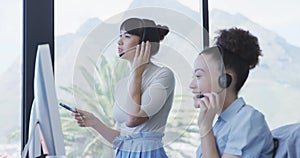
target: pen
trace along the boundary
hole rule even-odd
[[[59,103],[59,105],[70,111],[74,113],[78,112],[77,111],[65,104],[61,103]]]

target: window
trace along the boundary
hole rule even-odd
[[[21,28],[21,4],[22,6],[21,0],[16,0],[14,1],[9,1],[3,2],[2,6],[0,10],[0,17],[2,25],[0,27],[0,40],[1,44],[0,51],[0,61],[1,65],[0,70],[0,88],[1,86],[0,95],[0,104],[2,109],[0,113],[0,157],[4,156],[13,157],[17,157],[20,152],[20,115],[21,83],[20,79],[21,69],[20,61],[21,51]]]
[[[299,82],[300,77],[298,73],[300,67],[299,62],[300,56],[298,52],[300,51],[300,40],[295,36],[299,31],[300,22],[299,17],[291,15],[298,15],[299,11],[295,6],[299,6],[299,2],[294,0],[289,0],[284,2],[264,1],[245,1],[233,0],[229,1],[221,0],[216,1],[210,1],[210,35],[212,38],[217,30],[233,27],[240,27],[250,31],[254,35],[258,37],[263,55],[258,66],[251,72],[249,78],[240,94],[244,96],[247,102],[264,113],[271,129],[288,124],[299,122],[300,120],[298,113],[300,109],[299,105],[300,89]]]
[[[196,147],[199,142],[194,142],[192,136],[198,133],[190,133],[185,131],[195,131],[196,127],[195,122],[196,112],[190,102],[191,98],[183,98],[180,94],[190,94],[188,84],[192,77],[191,71],[192,61],[202,47],[202,33],[201,26],[202,12],[199,13],[199,1],[188,1],[184,0],[176,1],[135,1],[131,0],[121,1],[113,1],[105,4],[95,0],[87,2],[65,0],[55,2],[55,49],[56,55],[55,63],[57,90],[59,100],[74,106],[91,111],[99,118],[109,126],[114,127],[115,122],[112,116],[112,107],[114,99],[111,94],[114,89],[114,84],[119,80],[128,74],[129,69],[121,60],[117,58],[117,41],[119,33],[119,24],[128,17],[152,18],[159,24],[165,25],[169,26],[171,31],[161,45],[160,50],[161,54],[154,56],[154,60],[161,64],[165,64],[172,67],[175,72],[177,85],[176,90],[177,95],[175,104],[169,118],[170,123],[166,129],[165,143],[167,147],[167,151],[168,155],[177,155],[193,157],[195,155]],[[100,135],[90,129],[78,127],[68,111],[61,110],[63,129],[65,137],[67,155],[71,157],[89,155],[101,157],[112,157],[112,151],[109,143],[105,142]],[[180,67],[176,62],[185,58]],[[187,24],[190,29],[185,29]],[[191,115],[186,119],[185,115]],[[180,123],[185,125],[179,127]],[[183,109],[184,113],[179,112]]]

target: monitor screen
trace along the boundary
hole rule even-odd
[[[64,156],[65,154],[64,140],[62,130],[59,112],[58,109],[58,103],[56,93],[56,89],[53,70],[50,53],[50,48],[48,44],[43,44],[38,46],[35,66],[34,83],[34,99],[31,111],[29,133],[29,157],[36,157],[41,155],[41,146],[44,154],[48,157],[53,156]]]

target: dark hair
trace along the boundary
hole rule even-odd
[[[140,41],[139,44],[141,43],[143,39],[142,39],[143,37],[145,41],[147,41],[151,42],[151,56],[156,54],[158,52],[159,48],[159,42],[163,40],[166,35],[168,34],[169,30],[170,29],[166,26],[157,25],[153,20],[145,19],[134,18],[130,18],[126,20],[120,25],[120,30],[124,30],[128,33],[134,35],[136,35],[140,37]]]
[[[224,29],[219,31],[218,34],[219,34],[216,38],[216,45],[222,48],[223,53],[223,57],[224,67],[231,70],[235,73],[236,79],[235,91],[238,93],[241,88],[244,84],[249,74],[249,70],[254,68],[258,64],[259,60],[259,56],[262,56],[260,47],[258,41],[257,37],[253,36],[250,32],[239,28],[231,28],[229,29]]]

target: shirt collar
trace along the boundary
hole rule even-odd
[[[235,116],[235,115],[245,104],[245,102],[243,98],[240,98],[236,99],[229,107],[228,106],[226,110],[225,108],[225,111],[221,113],[220,117],[225,121],[227,122],[230,121],[231,118]]]

